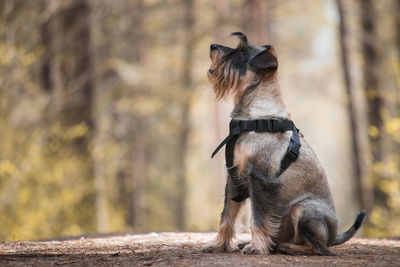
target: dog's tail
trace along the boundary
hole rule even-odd
[[[338,234],[337,233],[336,240],[332,243],[328,245],[331,246],[342,244],[344,243],[354,236],[354,235],[360,227],[362,224],[366,214],[365,210],[361,210],[358,214],[354,223],[348,230],[342,233]]]

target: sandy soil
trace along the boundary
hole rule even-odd
[[[277,254],[271,255],[243,255],[239,252],[210,254],[201,252],[202,246],[214,237],[216,233],[152,233],[144,235],[129,235],[91,238],[87,237],[82,237],[74,239],[53,241],[18,241],[0,243],[0,266],[36,266],[53,265],[82,266],[214,266],[331,266],[400,266],[400,240],[387,240],[359,239],[355,238],[343,245],[331,248],[336,255],[327,257],[315,256],[293,256]],[[247,238],[243,234],[240,238]]]

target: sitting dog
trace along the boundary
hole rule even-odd
[[[251,222],[251,241],[244,245],[239,246],[244,254],[267,254],[274,251],[292,254],[306,254],[333,255],[327,247],[344,243],[352,237],[361,225],[365,216],[365,210],[359,213],[353,226],[347,231],[337,235],[337,220],[332,196],[328,184],[326,174],[313,150],[307,143],[292,122],[283,102],[277,78],[278,62],[274,48],[269,45],[259,47],[248,43],[247,38],[243,33],[237,32],[231,34],[239,38],[239,44],[235,49],[220,45],[212,44],[210,48],[211,65],[207,75],[219,100],[233,94],[234,108],[231,116],[230,135],[218,148],[214,154],[225,144],[228,175],[225,192],[225,200],[217,237],[203,248],[203,252],[230,252],[238,248],[231,243],[234,233],[234,222],[246,198],[250,198],[252,211]]]

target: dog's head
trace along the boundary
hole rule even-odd
[[[235,32],[231,35],[239,38],[239,43],[236,48],[231,48],[224,46],[215,44],[211,44],[210,49],[210,57],[212,62],[207,74],[215,92],[217,99],[225,98],[227,96],[232,92],[236,95],[241,95],[244,91],[251,83],[255,83],[264,79],[272,79],[277,70],[278,64],[275,51],[273,47],[269,45],[265,45],[260,47],[248,43],[247,38],[242,32]]]

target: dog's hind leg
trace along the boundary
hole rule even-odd
[[[293,225],[297,230],[291,243],[305,245],[312,249],[316,254],[324,256],[330,256],[335,255],[328,249],[327,244],[336,236],[336,217],[334,213],[328,205],[320,200],[316,199],[308,199],[297,205],[298,213],[298,220],[297,225]],[[291,254],[302,254],[305,249],[295,249],[298,248],[293,246],[289,248],[295,251]],[[285,246],[283,244],[278,250],[284,251]]]
[[[285,239],[286,240],[277,246],[277,251],[283,253],[293,255],[308,255],[315,254],[327,256],[331,256],[334,255],[327,247],[326,245],[329,239],[329,230],[327,222],[323,220],[330,216],[327,212],[324,217],[317,209],[321,209],[321,205],[315,201],[311,200],[304,201],[306,202],[292,207],[287,221],[290,221],[287,228],[292,228],[293,235],[291,240]],[[289,229],[280,229],[284,231]]]
[[[314,249],[315,253],[322,256],[335,256],[326,246],[328,238],[328,232],[326,224],[320,220],[315,220],[313,221],[308,221],[304,222],[300,221],[298,227],[299,234],[302,236],[307,244]]]
[[[206,244],[203,248],[203,252],[215,252],[213,253],[222,252],[230,252],[237,249],[232,246],[232,239],[234,236],[234,226],[235,220],[237,216],[245,201],[240,202],[236,202],[232,200],[231,191],[229,187],[230,185],[228,180],[225,191],[225,196],[224,207],[222,212],[221,217],[218,233],[214,240]]]
[[[280,228],[281,218],[276,215],[275,211],[280,209],[278,199],[279,180],[276,178],[270,178],[265,176],[263,172],[259,171],[254,165],[250,165],[250,195],[252,207],[251,231],[252,237],[250,243],[243,248],[242,253],[247,254],[268,254],[274,246],[273,238],[277,237]]]
[[[277,248],[277,252],[286,254],[291,255],[313,255],[314,253],[314,249],[311,247],[303,245],[299,245],[291,243],[281,243]]]

